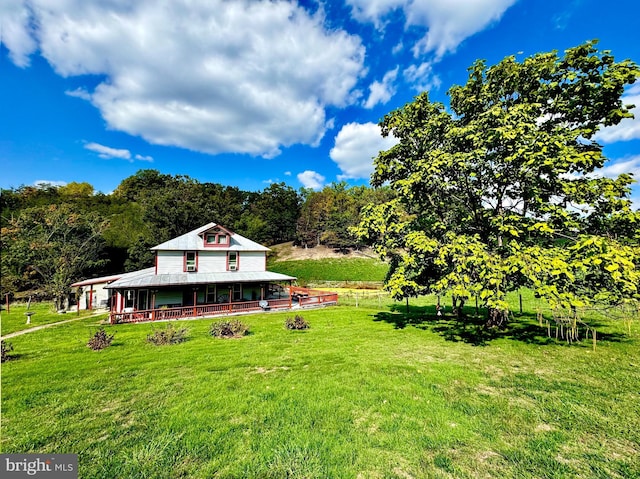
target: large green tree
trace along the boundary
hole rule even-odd
[[[607,160],[595,133],[630,116],[630,105],[623,105],[621,99],[625,86],[634,83],[640,74],[638,66],[630,60],[616,62],[609,51],[598,51],[593,41],[565,51],[562,56],[555,52],[538,54],[520,61],[510,56],[491,68],[479,60],[470,68],[467,84],[450,88],[450,108],[430,100],[427,93],[420,94],[413,102],[385,116],[380,124],[384,136],[394,135],[400,143],[377,156],[371,182],[375,187],[388,183],[398,198],[366,210],[356,233],[374,246],[380,255],[390,260],[391,268],[386,287],[398,298],[429,292],[450,292],[461,302],[476,294],[484,301],[493,323],[505,321],[509,307],[504,293],[522,285],[530,286],[558,307],[574,307],[595,301],[614,303],[638,296],[639,275],[637,232],[640,214],[633,211],[628,197],[633,179],[627,173],[613,179],[592,175]]]
[[[58,309],[63,308],[70,292],[71,283],[85,277],[106,263],[103,253],[105,244],[101,235],[107,223],[97,214],[92,212],[79,212],[72,205],[64,204],[27,208],[9,220],[2,230],[2,261],[3,293],[15,292],[4,289],[6,280],[13,287],[41,285],[46,295],[53,298]]]

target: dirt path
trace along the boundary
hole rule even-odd
[[[1,340],[9,339],[13,337],[25,334],[47,328],[71,322],[89,318],[97,316],[104,313],[96,313],[89,316],[84,316],[61,321],[32,327],[27,329],[14,332],[0,337]]]

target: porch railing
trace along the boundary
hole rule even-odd
[[[110,324],[123,323],[131,323],[151,321],[204,317],[254,311],[286,309],[306,306],[336,304],[338,297],[337,293],[330,293],[323,291],[310,290],[305,288],[292,288],[291,297],[276,299],[223,303],[165,308],[159,308],[126,312],[110,312]]]

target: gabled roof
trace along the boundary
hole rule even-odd
[[[218,228],[229,231],[225,228],[213,222],[151,248],[156,251],[161,250],[196,251],[207,251],[212,250],[215,248],[205,246],[203,234],[209,231]],[[235,251],[270,251],[268,248],[236,233],[231,233],[229,246],[222,247],[218,246],[214,249],[226,251],[230,250]]]

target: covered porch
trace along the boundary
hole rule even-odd
[[[337,304],[338,294],[334,292],[329,292],[289,286],[285,288],[271,288],[267,290],[269,294],[264,294],[265,288],[260,288],[263,293],[261,299],[254,299],[248,300],[241,296],[234,296],[233,287],[228,289],[229,293],[217,296],[213,302],[201,304],[198,300],[200,296],[200,288],[193,288],[192,301],[183,301],[183,304],[164,304],[157,307],[156,300],[156,295],[160,295],[161,291],[130,290],[120,291],[114,290],[109,320],[110,324],[201,318],[262,311],[283,310]],[[184,300],[187,295],[183,289],[182,294]],[[127,294],[131,303],[126,303]],[[151,293],[151,304],[147,303]],[[209,295],[204,295],[208,299],[214,299]],[[174,296],[177,297],[177,292],[173,291]],[[129,304],[132,306],[123,306]]]

